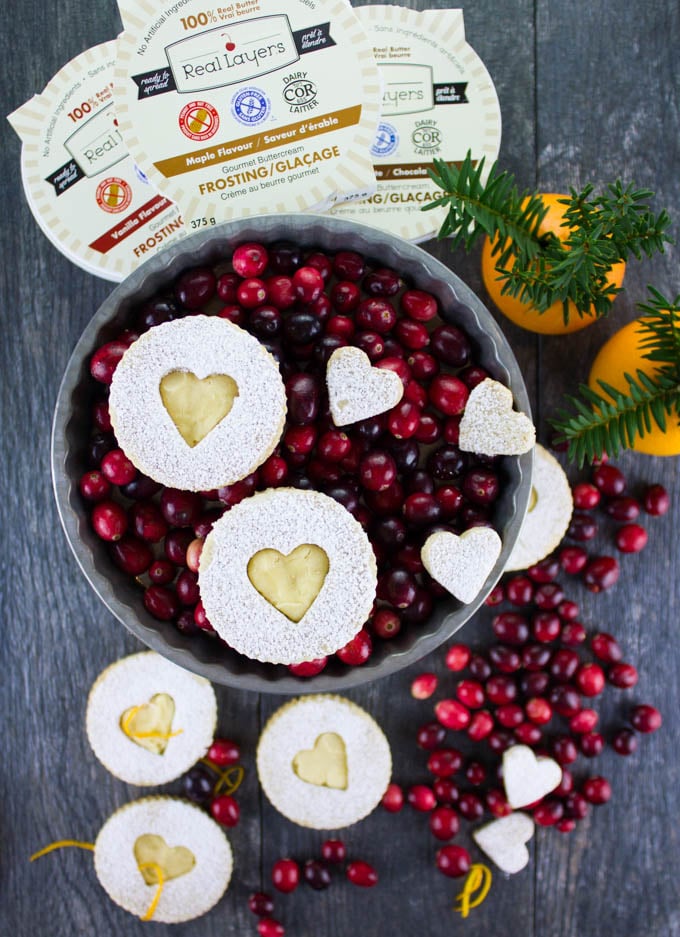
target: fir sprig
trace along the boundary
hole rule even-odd
[[[616,263],[660,251],[672,240],[666,233],[671,221],[665,210],[654,216],[647,203],[654,193],[618,181],[608,186],[604,194],[594,195],[593,185],[587,185],[580,191],[570,188],[570,196],[560,200],[565,206],[564,226],[569,229],[563,241],[551,233],[538,233],[547,210],[539,194],[519,190],[512,174],[492,164],[485,182],[484,159],[475,164],[469,150],[460,167],[435,159],[429,176],[444,193],[426,206],[424,210],[445,207],[447,212],[439,233],[440,238],[451,237],[453,248],[462,245],[469,251],[479,236],[486,234],[494,243],[493,253],[503,293],[530,304],[541,314],[556,302],[562,303],[565,325],[574,309],[579,316],[593,313],[598,317],[607,314],[619,290],[608,282],[608,274]]]
[[[651,301],[638,305],[643,315],[639,320],[641,335],[638,347],[643,350],[642,357],[655,363],[654,371],[649,375],[638,369],[634,375],[624,373],[627,390],[622,391],[603,381],[598,381],[599,392],[581,383],[578,396],[566,397],[571,409],[561,409],[556,419],[551,420],[560,440],[568,443],[568,457],[580,465],[605,453],[615,457],[622,448],[630,448],[638,437],[642,438],[656,426],[664,433],[670,423],[680,424],[680,294],[672,301],[650,286]]]

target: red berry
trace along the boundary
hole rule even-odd
[[[463,670],[468,664],[471,654],[470,650],[467,646],[460,644],[450,646],[447,651],[445,661],[446,667],[450,670],[456,672]]]
[[[421,322],[429,321],[437,315],[437,302],[434,296],[421,290],[406,290],[401,297],[401,309],[406,315],[415,320]]]
[[[259,917],[266,917],[272,913],[274,909],[274,903],[271,897],[265,893],[261,892],[250,894],[248,901],[249,908],[252,913]]]
[[[443,726],[450,729],[457,730],[465,728],[469,723],[471,718],[469,709],[456,700],[450,699],[445,699],[436,704],[435,709],[436,717]]]
[[[232,265],[236,273],[242,277],[256,277],[261,275],[265,271],[268,261],[268,255],[266,249],[263,245],[252,242],[247,242],[236,247],[232,256]]]
[[[517,606],[525,606],[532,602],[534,595],[534,584],[528,576],[513,576],[505,585],[507,600]]]
[[[427,769],[438,778],[448,778],[455,774],[461,767],[464,759],[458,750],[450,748],[435,749],[430,755],[427,762]]]
[[[365,629],[361,629],[345,646],[336,652],[336,656],[344,663],[351,666],[360,666],[368,660],[372,651],[372,643],[370,635]]]
[[[575,485],[572,491],[574,507],[580,510],[590,510],[594,508],[599,504],[601,497],[600,492],[596,486],[586,482]]]
[[[436,674],[430,672],[421,674],[412,681],[411,688],[411,695],[417,699],[426,699],[432,696],[436,690],[438,682]]]
[[[636,669],[633,665],[623,662],[613,664],[607,674],[607,678],[610,683],[616,687],[625,689],[630,688],[636,685],[638,681],[638,674]]]
[[[500,818],[504,816],[508,816],[512,811],[512,807],[510,806],[501,790],[495,788],[488,791],[485,798],[486,806],[490,813],[495,817]]]
[[[323,842],[321,848],[321,854],[323,859],[327,862],[334,864],[338,864],[344,862],[346,857],[346,848],[345,844],[342,840],[330,839]]]
[[[438,806],[431,813],[429,819],[429,826],[432,833],[437,839],[445,841],[453,838],[459,830],[459,820],[456,812],[451,806]]]
[[[475,741],[479,741],[486,737],[493,731],[494,723],[493,718],[489,712],[485,710],[481,710],[472,714],[470,722],[467,728],[467,733],[469,737]]]
[[[624,756],[628,756],[632,754],[636,751],[638,743],[636,733],[629,729],[622,729],[613,736],[611,743],[612,747],[617,754]]]
[[[447,845],[438,850],[436,857],[437,868],[445,875],[449,877],[460,877],[468,873],[471,865],[471,860],[468,851],[463,847],[456,845]]]
[[[660,516],[665,514],[668,510],[670,506],[670,498],[667,491],[662,485],[655,484],[646,488],[643,494],[643,506],[646,512],[653,516]]]
[[[605,685],[605,674],[602,668],[598,664],[592,663],[586,663],[579,667],[574,677],[574,681],[582,694],[587,697],[593,697],[602,693]]]
[[[108,497],[111,491],[111,484],[99,470],[92,470],[85,473],[79,480],[79,490],[84,499],[91,502],[96,502],[101,501]]]
[[[625,477],[619,469],[610,464],[602,464],[595,468],[592,474],[592,478],[593,482],[600,492],[610,497],[622,494],[625,489],[626,483]]]
[[[531,698],[525,705],[525,712],[530,721],[538,725],[543,725],[548,723],[552,718],[553,713],[552,708],[546,700],[539,698]]]
[[[378,874],[374,868],[366,862],[359,860],[355,860],[347,865],[346,875],[348,880],[355,885],[366,888],[375,886],[378,882]]]
[[[584,569],[588,561],[588,554],[583,548],[570,546],[562,549],[559,554],[559,561],[562,568],[568,575],[576,575]]]
[[[120,448],[115,448],[106,453],[101,462],[101,469],[102,473],[111,484],[122,486],[127,484],[134,480],[137,474],[137,469]]]
[[[583,784],[582,789],[583,797],[591,804],[598,805],[606,803],[611,798],[612,790],[608,780],[600,776],[589,777]]]
[[[303,677],[312,677],[323,671],[327,663],[327,656],[309,661],[288,665],[288,669],[294,676]]]
[[[407,793],[407,799],[409,804],[416,810],[420,812],[428,812],[434,809],[436,805],[436,798],[432,789],[425,785],[415,785],[410,787]]]
[[[208,760],[221,767],[233,765],[239,762],[241,758],[241,754],[239,746],[234,742],[228,739],[222,738],[215,738],[208,750],[206,757]]]
[[[222,825],[231,828],[238,824],[240,816],[240,809],[237,802],[232,796],[226,795],[221,795],[214,798],[210,803],[210,810],[211,814],[216,821]]]
[[[276,861],[272,868],[272,882],[275,888],[284,893],[290,893],[296,889],[300,880],[300,871],[298,863],[294,860],[289,858],[284,858]]]
[[[429,396],[433,405],[445,415],[452,416],[462,413],[469,395],[469,390],[461,380],[452,375],[437,375],[433,380],[429,389]]]
[[[648,704],[642,704],[637,706],[632,710],[631,717],[631,723],[636,730],[644,734],[652,733],[658,730],[662,724],[662,717],[658,709]]]
[[[404,796],[402,788],[398,785],[394,783],[390,783],[383,797],[381,802],[384,809],[391,813],[399,812],[403,808],[404,802]]]
[[[90,372],[93,378],[105,384],[110,384],[112,380],[114,372],[120,360],[129,347],[124,341],[114,340],[102,346],[95,352],[90,361]]]
[[[260,937],[284,937],[285,929],[281,923],[271,918],[263,918],[258,921],[257,927]]]
[[[595,656],[607,663],[617,663],[622,659],[623,653],[618,643],[614,637],[607,633],[602,632],[594,635],[591,639],[591,647]]]
[[[605,741],[603,736],[599,733],[591,732],[582,735],[580,739],[580,747],[583,754],[587,757],[595,757],[601,753],[604,748]]]
[[[648,540],[648,535],[646,529],[637,524],[627,524],[618,529],[616,536],[616,544],[618,549],[624,553],[637,553],[644,549]]]
[[[572,716],[569,723],[570,732],[577,734],[583,734],[591,732],[595,728],[598,723],[599,719],[598,713],[594,710],[586,708]]]
[[[127,530],[128,520],[124,508],[116,502],[109,500],[102,500],[95,504],[91,517],[93,527],[98,536],[105,541],[114,542],[120,539]]]
[[[470,709],[479,709],[483,706],[485,701],[484,690],[481,684],[475,681],[469,680],[464,680],[459,682],[456,688],[456,695],[458,699],[462,704]]]

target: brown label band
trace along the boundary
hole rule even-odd
[[[322,115],[318,115],[311,119],[300,121],[275,129],[263,130],[258,133],[155,162],[156,168],[167,178],[176,176],[202,168],[249,156],[259,152],[300,142],[306,139],[338,130],[357,124],[361,115],[361,104]]]

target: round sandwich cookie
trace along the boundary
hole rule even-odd
[[[149,329],[128,348],[116,368],[111,385],[109,402],[111,422],[119,445],[139,470],[165,486],[198,491],[228,486],[246,477],[272,454],[283,431],[286,415],[286,393],[276,361],[258,340],[229,321],[216,316],[195,315],[174,320]]]
[[[572,516],[573,500],[569,481],[559,462],[541,444],[536,444],[535,449],[530,501],[518,536],[505,568],[506,572],[526,569],[548,556],[559,545],[566,533]]]
[[[350,641],[368,619],[375,597],[377,578],[375,555],[363,528],[344,507],[330,497],[315,491],[282,488],[263,491],[241,501],[214,523],[202,549],[199,568],[199,587],[207,618],[220,637],[241,654],[263,662],[290,664],[330,655]]]
[[[367,816],[379,803],[390,781],[392,766],[390,747],[385,735],[372,717],[357,705],[341,697],[332,695],[314,695],[296,699],[284,705],[272,715],[261,734],[257,751],[257,771],[263,790],[274,807],[287,818],[299,825],[321,830],[337,829],[353,824]]]
[[[199,808],[183,800],[169,797],[148,797],[126,805],[114,813],[103,826],[95,842],[94,853],[95,872],[102,886],[116,904],[143,919],[163,923],[177,923],[194,919],[210,910],[226,891],[232,874],[233,860],[230,844],[219,826]]]
[[[119,660],[104,670],[93,684],[89,695],[86,714],[86,730],[89,742],[97,758],[114,775],[124,781],[141,786],[149,786],[167,783],[180,776],[206,754],[214,736],[217,718],[217,708],[214,690],[208,681],[181,668],[154,652],[142,652]]]

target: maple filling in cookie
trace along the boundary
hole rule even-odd
[[[181,632],[219,635],[233,648],[256,659],[284,664],[303,677],[319,672],[333,653],[346,666],[365,664],[376,644],[426,622],[438,601],[474,602],[490,587],[503,543],[496,513],[509,479],[506,460],[534,446],[534,430],[528,417],[516,411],[510,392],[479,363],[480,352],[451,309],[441,310],[439,299],[391,269],[348,248],[329,252],[279,241],[270,245],[243,243],[212,267],[192,267],[131,312],[127,330],[95,351],[90,362],[93,386],[91,435],[85,455],[90,467],[79,480],[95,532],[107,545],[115,564],[139,582],[144,607],[157,619],[174,622]],[[278,488],[316,494],[338,505],[365,537],[353,565],[368,570],[366,543],[377,566],[372,598],[364,590],[332,642],[318,623],[328,598],[348,593],[337,581],[343,560],[336,543],[321,543],[303,524],[290,542],[263,536],[238,555],[237,571],[221,565],[227,582],[237,576],[250,609],[261,609],[260,625],[277,621],[276,651],[240,643],[235,612],[207,579],[210,533],[224,525],[223,543],[235,536],[228,517],[248,510],[254,494],[264,503]],[[234,336],[242,350],[235,365],[213,333]]]

